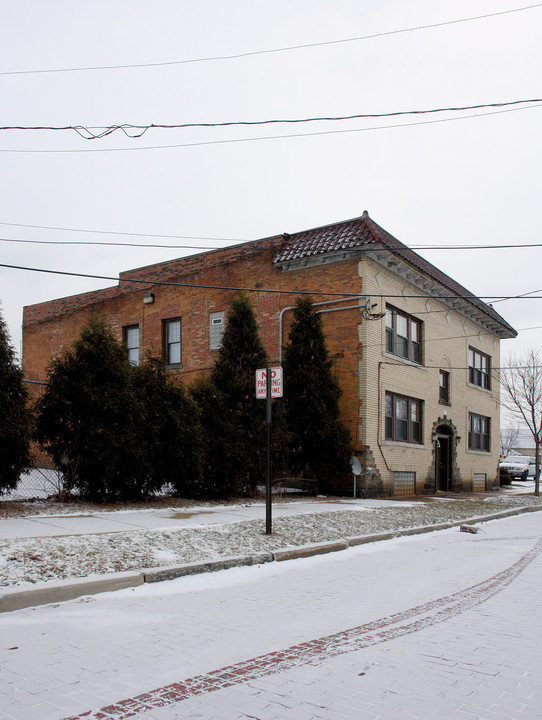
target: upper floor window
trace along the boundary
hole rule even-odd
[[[444,370],[440,370],[439,377],[439,402],[449,404],[450,400],[450,373]]]
[[[401,312],[393,307],[388,306],[386,314],[386,351],[395,355],[413,361],[411,362],[421,363],[421,344],[422,324],[419,320]]]
[[[166,320],[163,322],[164,338],[164,362],[168,365],[177,365],[181,364],[181,320],[177,317],[176,319]]]
[[[489,443],[490,427],[490,418],[469,412],[468,421],[468,449],[489,452],[490,447]]]
[[[401,442],[422,444],[422,401],[417,399],[386,392],[385,399],[385,436],[386,440]]]
[[[490,373],[491,365],[489,356],[472,348],[469,348],[469,377],[469,383],[476,385],[484,389],[491,390],[491,385]]]
[[[130,364],[135,366],[139,365],[139,325],[133,325],[131,326],[127,326],[123,328],[123,341],[126,347],[127,357]]]
[[[224,333],[225,324],[224,321],[224,311],[219,312],[210,313],[209,319],[210,325],[209,333],[210,347],[211,350],[219,350],[222,344],[222,337]]]

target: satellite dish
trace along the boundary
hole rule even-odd
[[[359,457],[353,456],[350,461],[351,468],[354,475],[358,476],[361,475],[362,469],[361,464],[358,458]]]

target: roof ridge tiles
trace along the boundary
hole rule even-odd
[[[281,264],[308,257],[379,244],[414,268],[467,302],[499,324],[514,338],[517,333],[494,309],[445,273],[396,238],[374,221],[365,210],[360,217],[315,228],[286,236],[280,250],[274,258],[274,264]]]

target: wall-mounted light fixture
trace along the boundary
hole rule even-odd
[[[153,304],[154,302],[154,294],[150,292],[148,292],[144,294],[143,299],[143,303],[146,304]]]

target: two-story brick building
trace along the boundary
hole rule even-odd
[[[171,373],[180,374],[187,384],[209,370],[215,360],[232,295],[240,287],[250,293],[264,344],[273,362],[279,362],[297,294],[309,292],[322,316],[329,348],[343,392],[341,403],[342,419],[350,430],[362,468],[357,487],[365,494],[386,496],[436,492],[483,490],[494,485],[499,458],[499,383],[493,372],[500,362],[499,339],[515,337],[517,333],[496,311],[389,234],[364,213],[358,218],[290,235],[282,235],[123,272],[115,287],[25,307],[23,321],[23,367],[28,380],[44,380],[49,359],[74,341],[92,312],[102,311],[124,342],[131,362],[141,362],[147,351],[161,352]]]

